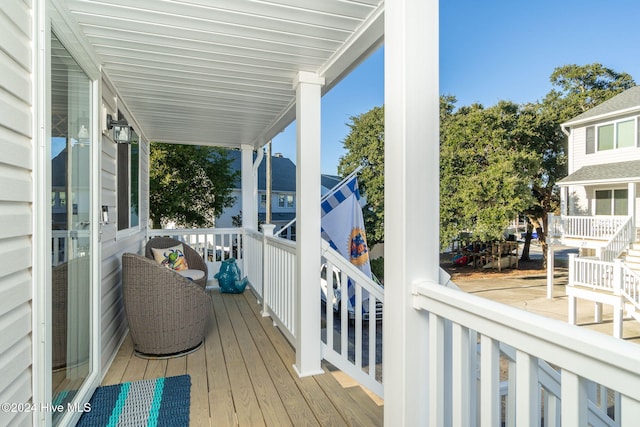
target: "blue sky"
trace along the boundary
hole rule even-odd
[[[549,78],[555,67],[568,64],[583,65],[598,62],[619,72],[628,72],[640,85],[640,56],[636,53],[640,42],[638,22],[640,15],[640,0],[541,0],[534,2],[511,0],[478,1],[470,0],[447,0],[440,2],[440,94],[455,95],[459,107],[477,102],[489,107],[502,100],[524,103],[542,99],[551,89]],[[363,113],[384,103],[383,49],[381,48],[322,98],[322,173],[336,174],[339,157],[344,154],[342,142],[348,133],[349,118]],[[295,123],[273,140],[273,153],[279,152],[295,161]]]

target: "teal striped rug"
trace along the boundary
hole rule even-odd
[[[189,425],[190,399],[191,380],[189,375],[179,376],[132,382],[101,387],[97,388],[90,401],[91,410],[83,414],[77,425],[84,427],[98,427],[122,426],[141,427],[145,426],[154,427],[168,426],[184,427]]]

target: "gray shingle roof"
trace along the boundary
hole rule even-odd
[[[629,161],[625,162],[585,166],[568,176],[557,182],[558,185],[562,186],[578,184],[593,184],[597,183],[627,182],[640,180],[640,161]]]
[[[272,156],[272,191],[277,192],[296,192],[296,165],[289,159],[284,157]],[[231,166],[232,171],[241,171],[241,151],[235,150],[229,150],[228,153],[229,158],[232,159]],[[266,161],[264,158],[258,169],[258,186],[259,190],[266,190],[265,180],[266,170]],[[241,188],[241,177],[235,182],[235,188]],[[254,152],[254,161],[257,155]]]
[[[640,111],[640,86],[635,86],[607,100],[585,112],[562,124],[562,127],[571,126],[602,116],[613,116],[618,112],[636,108]]]

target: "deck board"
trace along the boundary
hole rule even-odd
[[[260,316],[260,308],[250,290],[241,295],[223,294],[213,290],[212,295],[212,309],[203,346],[189,355],[161,360],[136,357],[130,336],[125,339],[102,383],[106,385],[157,377],[190,374],[192,383],[190,417],[192,426],[319,426],[374,426],[383,424],[383,406],[377,404],[358,386],[343,387],[326,366],[324,375],[299,378],[294,369],[295,351],[269,318]]]

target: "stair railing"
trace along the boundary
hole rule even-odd
[[[617,229],[615,233],[611,236],[604,247],[601,248],[600,259],[607,262],[611,262],[616,258],[633,242],[635,231],[633,224],[632,218],[630,215]]]

